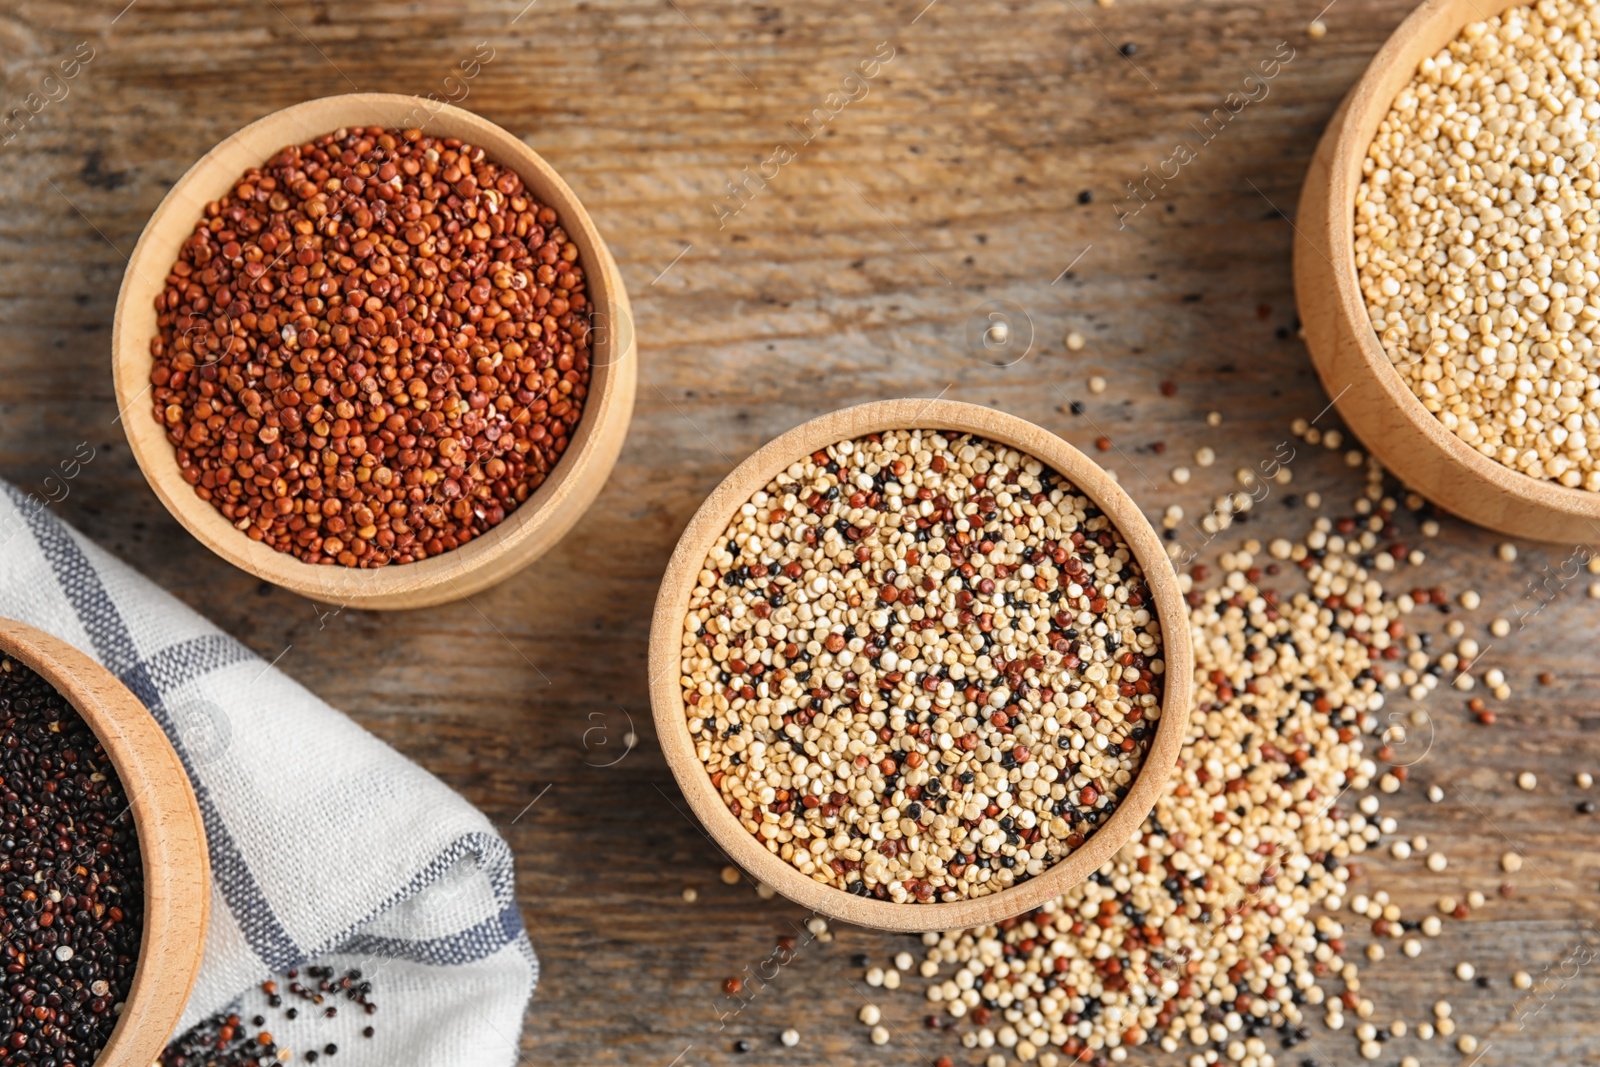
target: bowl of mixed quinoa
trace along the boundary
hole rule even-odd
[[[791,430],[750,457],[705,501],[680,540],[658,597],[651,642],[652,698],[663,747],[689,803],[721,847],[760,882],[821,912],[884,929],[944,929],[1020,914],[1096,871],[1135,831],[1170,773],[1187,719],[1191,664],[1186,611],[1163,546],[1136,506],[1094,462],[1040,427],[990,409],[943,401],[883,401],[835,412]]]

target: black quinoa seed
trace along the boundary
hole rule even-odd
[[[18,662],[0,656],[0,909],[0,945],[7,978],[0,996],[0,1065],[92,1064],[117,1022],[115,1007],[128,997],[142,938],[144,887],[141,860],[127,797],[105,751],[81,717],[48,682]]]

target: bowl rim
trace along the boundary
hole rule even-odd
[[[135,973],[123,1010],[94,1064],[151,1063],[164,1047],[182,1016],[202,962],[211,909],[211,872],[204,825],[192,784],[172,745],[147,708],[111,672],[65,641],[20,621],[0,618],[0,653],[20,662],[53,686],[89,726],[113,763],[133,813],[145,883],[145,916]]]
[[[1467,26],[1529,4],[1524,0],[1424,0],[1390,35],[1330,119],[1311,164],[1302,203],[1315,209],[1309,227],[1324,239],[1321,249],[1298,227],[1294,253],[1297,296],[1307,342],[1323,384],[1352,425],[1363,419],[1350,417],[1350,407],[1366,398],[1339,403],[1351,385],[1329,379],[1341,340],[1350,340],[1390,406],[1448,460],[1492,491],[1511,498],[1513,507],[1532,507],[1592,521],[1600,518],[1600,492],[1568,487],[1514,470],[1472,448],[1426,409],[1392,364],[1367,316],[1355,265],[1354,207],[1363,162],[1379,126],[1424,59],[1448,45]],[[1384,434],[1368,434],[1362,441],[1402,478],[1417,460]],[[1324,327],[1324,306],[1331,303],[1336,322]],[[1442,494],[1419,478],[1418,488],[1428,495]],[[1344,331],[1346,338],[1327,337],[1328,329]],[[1324,281],[1332,291],[1331,301],[1324,289]]]
[[[553,546],[587,510],[615,465],[634,405],[637,351],[631,307],[620,271],[594,221],[565,180],[539,153],[502,127],[468,110],[397,93],[355,93],[309,99],[267,114],[229,135],[199,158],[170,189],[150,217],[124,271],[113,322],[112,361],[118,416],[141,472],[164,506],[192,536],[231,564],[259,578],[314,599],[359,608],[414,608],[467,596],[513,573]],[[280,148],[351,126],[398,126],[426,113],[425,133],[458,138],[484,148],[491,158],[516,172],[536,197],[556,210],[584,265],[595,319],[616,329],[597,329],[589,391],[576,432],[546,481],[499,525],[458,548],[418,562],[367,569],[311,564],[248,538],[181,479],[173,447],[147,411],[154,317],[153,301],[206,204],[230,190],[247,168],[260,165]]]
[[[1093,460],[1054,434],[1016,416],[980,406],[947,400],[902,399],[873,402],[838,410],[804,422],[767,443],[730,472],[697,509],[680,538],[663,577],[652,618],[649,663],[653,715],[663,754],[701,826],[734,862],[779,893],[823,915],[874,928],[912,932],[943,931],[993,923],[1034,909],[1095,872],[1136,834],[1167,783],[1187,733],[1193,665],[1187,607],[1165,547],[1137,505]],[[796,459],[843,440],[896,429],[966,432],[1027,453],[1064,476],[1114,523],[1144,572],[1162,631],[1165,666],[1161,719],[1127,795],[1108,820],[1077,849],[1039,875],[997,893],[955,902],[904,904],[859,897],[810,878],[759,844],[723,804],[690,740],[680,685],[680,652],[686,605],[708,551],[742,503]]]

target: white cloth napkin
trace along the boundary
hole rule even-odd
[[[278,1046],[297,1050],[338,1044],[337,1065],[500,1067],[517,1062],[522,1019],[539,969],[516,905],[511,852],[486,817],[454,792],[146,579],[50,514],[42,502],[0,481],[0,614],[52,633],[106,666],[148,707],[172,741],[193,782],[208,836],[213,878],[211,924],[199,977],[179,1031],[229,1006],[260,1011],[259,983],[308,962],[345,969],[358,966],[373,984],[374,1016],[342,998],[340,1017],[328,1020],[315,1008],[289,1023],[281,1011],[263,1011]]]

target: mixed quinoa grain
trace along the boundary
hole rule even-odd
[[[1227,1062],[1272,1067],[1275,1051],[1303,1044],[1314,1009],[1336,1030],[1353,1013],[1364,1059],[1382,1053],[1340,911],[1364,916],[1381,939],[1419,930],[1384,893],[1351,894],[1357,856],[1397,829],[1375,796],[1358,796],[1381,779],[1407,775],[1399,754],[1405,731],[1381,718],[1386,692],[1405,684],[1392,663],[1421,649],[1401,618],[1418,606],[1411,596],[1388,597],[1361,562],[1373,546],[1333,533],[1334,523],[1320,518],[1307,538],[1223,553],[1220,586],[1203,591],[1194,586],[1210,569],[1184,575],[1195,652],[1195,708],[1177,770],[1138,835],[1090,878],[1031,914],[990,926],[923,937],[922,975],[933,1029],[959,1028],[963,1045],[986,1052],[989,1065],[1018,1060],[1048,1066],[1126,1062],[1141,1045],[1188,1053],[1191,1065]],[[1290,596],[1266,583],[1299,570],[1309,587]],[[1365,533],[1386,531],[1388,514],[1380,513]],[[1418,931],[1431,938],[1442,931],[1438,920]],[[900,972],[913,969],[909,956],[894,962]],[[868,985],[889,985],[869,968]]]
[[[128,798],[106,752],[80,715],[48,682],[22,664],[0,654],[0,821],[0,945],[5,971],[0,997],[0,1064],[57,1067],[92,1065],[112,1032],[132,984],[142,937],[144,889],[142,862]]]
[[[1588,6],[1563,0],[1544,0],[1471,25],[1439,53],[1424,60],[1383,121],[1368,152],[1355,202],[1354,235],[1359,280],[1373,328],[1404,381],[1444,426],[1487,457],[1533,477],[1600,492],[1600,221],[1594,186],[1600,179],[1600,158],[1587,130],[1600,115],[1600,43]]]
[[[158,296],[151,378],[154,416],[165,427],[185,480],[248,537],[311,563],[366,567],[415,561],[457,548],[498,524],[540,486],[564,452],[581,416],[590,378],[590,306],[577,249],[552,209],[533,198],[519,176],[457,139],[374,127],[342,129],[283,151],[241,176],[227,196],[208,205]]]
[[[1164,666],[1160,629],[1143,575],[1117,531],[1083,494],[1031,456],[971,435],[906,429],[841,442],[797,461],[744,504],[706,560],[685,621],[681,667],[688,726],[700,759],[730,810],[768,849],[816,880],[856,894],[905,903],[950,901],[993,893],[1038,874],[1076,849],[1112,811],[1132,783],[1159,718]]]

